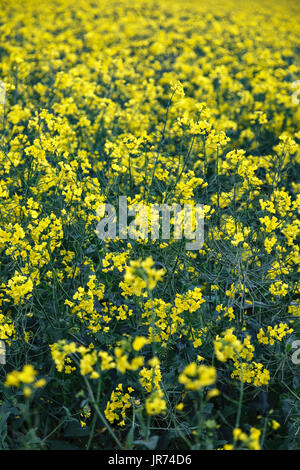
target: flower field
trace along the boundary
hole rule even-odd
[[[0,0],[0,257],[0,449],[181,450],[300,449],[300,5],[298,1],[170,0]],[[176,236],[175,225],[187,206],[195,209],[191,226],[196,229],[199,212],[204,226],[203,243],[195,248],[190,245],[191,235]],[[170,236],[153,236],[150,213],[155,204],[181,208],[170,219]],[[120,229],[119,200],[125,200],[129,214],[125,230],[136,214],[136,224],[126,237]],[[100,223],[110,225],[106,214],[107,205],[115,207],[113,236],[99,237]]]

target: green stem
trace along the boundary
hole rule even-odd
[[[120,449],[124,449],[121,443],[118,439],[111,427],[101,412],[98,406],[94,396],[93,392],[87,379],[84,377],[85,382],[91,399],[91,403],[92,403],[100,419],[104,425],[108,430],[110,434]]]
[[[238,409],[237,414],[235,427],[238,428],[240,424],[241,413],[242,409],[242,404],[244,392],[244,387],[243,374],[243,370],[241,367],[241,377],[240,394],[239,398]]]
[[[88,442],[87,446],[87,450],[89,450],[94,436],[95,427],[97,418],[97,414],[94,414],[91,429],[91,433],[90,433]],[[96,399],[98,404],[100,398],[101,386],[101,375],[98,382],[97,393],[97,397]]]

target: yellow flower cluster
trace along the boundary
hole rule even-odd
[[[255,387],[259,387],[268,384],[270,379],[270,373],[261,363],[257,363],[254,361],[251,363],[241,363],[237,361],[234,363],[235,369],[230,376],[233,378],[238,378],[241,382],[252,383]]]
[[[186,389],[191,390],[199,390],[203,388],[211,385],[215,383],[217,376],[215,367],[202,365],[198,365],[194,362],[185,367],[183,371],[179,376],[179,382],[184,385]]]
[[[257,429],[253,426],[250,430],[249,436],[245,433],[239,428],[235,428],[233,431],[233,436],[235,444],[238,441],[242,442],[244,446],[250,450],[260,450],[260,441],[261,431]]]
[[[126,266],[125,270],[124,281],[119,284],[122,289],[122,295],[127,296],[135,295],[138,296],[147,296],[147,290],[152,291],[160,280],[161,280],[165,272],[162,268],[158,270],[154,268],[154,262],[151,256],[144,260],[130,261],[129,266]]]
[[[7,447],[13,439],[18,449],[31,438],[34,445],[45,447],[64,441],[70,417],[84,428],[74,440],[77,447],[102,447],[97,436],[103,431],[105,446],[134,447],[154,444],[198,448],[215,448],[228,434],[229,413],[241,415],[233,440],[223,447],[259,449],[260,431],[247,422],[249,404],[257,400],[257,388],[272,384],[272,393],[281,395],[283,375],[286,388],[284,398],[278,400],[276,414],[289,423],[282,432],[297,435],[295,423],[286,410],[295,385],[286,343],[289,334],[299,332],[300,302],[300,183],[300,114],[298,82],[300,75],[300,9],[298,0],[219,1],[167,0],[18,0],[2,2],[0,73],[0,308],[0,341],[5,342],[6,362],[0,369],[0,380],[7,385],[5,404],[0,406],[0,421],[8,403],[17,408],[19,398],[13,387],[20,387],[34,401],[33,414],[42,414],[35,429],[23,439],[21,426],[9,433]],[[153,236],[153,205],[172,207],[169,236]],[[100,239],[98,228],[109,204],[114,206],[115,237]],[[200,248],[187,248],[188,231],[196,231],[198,215],[204,222],[204,241]],[[276,420],[264,433],[261,446],[271,448],[269,433],[277,428]],[[121,222],[120,196],[127,202],[128,217]],[[226,406],[230,401],[226,425],[218,410]],[[186,203],[194,209],[190,222],[184,218]],[[137,205],[144,208],[136,212],[135,229],[131,219]],[[214,396],[219,407],[208,406]],[[161,211],[155,221],[164,223]],[[214,388],[217,378],[223,387]]]
[[[149,397],[147,397],[145,404],[146,411],[148,415],[152,415],[163,414],[166,412],[167,407],[166,402],[164,398],[164,395],[161,389],[157,389],[151,393]]]
[[[145,367],[140,371],[139,376],[140,374],[140,378],[139,380],[144,389],[148,392],[150,392],[154,389],[159,389],[162,376],[160,368],[160,362],[157,357],[153,357],[152,359],[148,361],[148,363],[151,367],[147,369]]]
[[[201,288],[195,288],[194,290],[190,290],[188,291],[183,295],[177,294],[174,302],[177,309],[177,313],[179,314],[185,311],[187,311],[191,313],[193,313],[199,309],[201,304],[205,302],[205,301],[202,296],[202,293]]]
[[[262,328],[260,329],[258,335],[257,333],[257,338],[260,343],[274,345],[276,340],[281,341],[286,335],[290,334],[294,331],[293,328],[289,328],[287,324],[283,323],[281,323],[278,325],[273,326],[275,327],[269,326],[267,328],[266,334]]]
[[[253,358],[253,354],[254,348],[250,342],[250,336],[247,336],[242,343],[233,332],[235,328],[230,328],[223,332],[221,336],[217,336],[214,343],[215,350],[216,356],[220,361],[225,362],[229,359],[235,360],[240,357],[245,359],[249,361]]]
[[[15,370],[7,374],[5,382],[5,386],[10,387],[23,387],[24,396],[29,397],[35,389],[43,387],[46,383],[46,379],[36,379],[37,372],[32,365],[29,364],[24,366],[22,370],[18,372]]]
[[[128,387],[127,392],[123,391],[123,385],[119,384],[112,392],[110,397],[110,401],[108,401],[104,412],[106,418],[110,423],[114,423],[114,421],[118,421],[118,426],[125,426],[126,410],[130,408],[134,400],[131,395],[134,391],[133,387]],[[138,404],[137,400],[135,404]]]

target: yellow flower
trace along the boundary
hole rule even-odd
[[[24,395],[25,397],[29,397],[31,394],[32,393],[30,387],[26,386],[25,385],[23,392],[24,390]]]
[[[272,420],[272,428],[273,430],[277,430],[280,426],[280,425],[276,420]]]
[[[166,411],[166,402],[164,398],[164,394],[160,388],[151,393],[151,394],[146,400],[145,406],[147,414],[150,415],[164,414]]]
[[[143,346],[149,343],[148,339],[142,336],[136,336],[132,344],[133,349],[136,351],[138,351],[143,348]]]
[[[10,387],[20,387],[24,384],[23,390],[24,396],[28,397],[32,394],[32,389],[29,384],[35,388],[41,388],[46,384],[46,380],[44,379],[35,380],[37,372],[32,365],[29,364],[24,366],[20,372],[16,371],[15,370],[7,374],[5,382],[5,386]]]
[[[186,389],[191,390],[199,390],[204,387],[209,386],[215,383],[217,377],[216,373],[216,369],[212,366],[198,365],[194,362],[187,366],[179,376],[179,382],[185,385]]]
[[[208,400],[219,395],[220,393],[220,392],[217,388],[213,388],[215,389],[212,389],[207,392],[206,399]]]

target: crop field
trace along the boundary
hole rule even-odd
[[[67,450],[300,450],[300,5],[299,1],[175,0],[0,0],[0,449]]]

